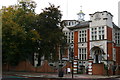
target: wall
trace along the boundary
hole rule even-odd
[[[108,27],[107,28],[107,41],[108,39],[107,48],[107,52],[109,55],[109,60],[113,60],[112,59],[113,46],[112,39],[113,39],[112,36],[112,28]]]
[[[75,31],[74,34],[74,55],[75,59],[78,59],[78,31]]]
[[[1,70],[6,71],[22,71],[35,72],[57,72],[57,70],[53,67],[49,66],[47,61],[44,61],[42,66],[38,67],[31,66],[33,65],[31,64],[27,61],[28,62],[24,61],[22,62],[20,62],[17,66],[13,66],[6,64],[3,65],[3,69]]]
[[[112,41],[112,28],[108,27],[107,28],[107,40]]]
[[[116,65],[118,66],[119,64],[119,67],[117,67],[116,74],[120,74],[120,47],[115,47],[116,51]]]
[[[90,14],[90,20],[93,22],[90,23],[90,27],[94,27],[107,25],[108,26],[112,28],[113,27],[112,24],[112,17],[111,13],[107,12],[108,11],[105,11],[101,12],[95,12],[94,14]],[[98,19],[95,18],[100,18]],[[97,15],[99,16],[96,16]]]
[[[90,30],[88,28],[87,33],[87,42],[88,40],[87,45],[87,59],[89,59],[90,51]]]
[[[104,64],[92,64],[92,71],[93,75],[105,75]]]
[[[113,51],[113,48],[112,43],[107,43],[107,52],[109,55],[108,60],[113,60],[113,53],[112,55]]]

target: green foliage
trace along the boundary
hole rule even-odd
[[[2,43],[3,47],[3,63],[13,63],[13,65],[18,63],[19,61],[28,59],[30,57],[28,56],[32,54],[37,50],[38,46],[39,45],[36,45],[38,40],[40,40],[40,36],[36,30],[34,30],[35,25],[34,24],[34,23],[36,19],[35,13],[32,12],[34,11],[29,11],[29,12],[25,9],[24,9],[18,5],[18,6],[11,7],[13,6],[11,6],[7,8],[4,8],[2,11],[2,20],[3,28],[2,26],[3,45]]]
[[[59,5],[58,7],[54,7],[56,6],[50,4],[50,7],[43,9],[43,12],[37,15],[34,11],[36,6],[37,5],[33,2],[20,2],[20,4],[13,7],[14,6],[11,6],[7,8],[2,9],[2,27],[3,45],[2,43],[3,51],[3,63],[9,63],[14,65],[23,60],[28,60],[28,59],[32,61],[33,53],[39,53],[39,57],[44,55],[45,57],[45,59],[50,60],[50,55],[52,55],[52,60],[54,61],[58,59],[58,47],[62,46],[62,48],[65,46],[66,42],[64,35],[61,30],[59,24],[60,24],[62,15],[59,9]]]
[[[61,29],[60,28],[59,23],[60,25],[62,15],[59,9],[59,5],[58,7],[53,6],[55,5],[50,4],[50,7],[43,9],[43,12],[38,15],[37,23],[38,27],[36,29],[40,34],[42,39],[41,42],[41,52],[46,56],[44,57],[48,60],[50,60],[50,56],[52,53],[52,60],[54,61],[58,59],[58,49],[59,45],[62,45],[63,47],[63,43],[65,46],[65,41],[64,34],[63,34]]]
[[[58,7],[54,7],[56,6],[50,4],[50,7],[43,9],[43,12],[39,15],[40,19],[39,20],[41,21],[39,21],[42,26],[43,24],[46,28],[50,29],[54,29],[58,28],[58,24],[60,23],[62,14],[61,13],[59,9],[58,10],[59,6]]]
[[[24,1],[26,0],[19,2],[20,3],[19,6],[20,8],[27,12],[33,12],[34,13],[36,7],[36,3],[34,1],[30,0],[31,1]]]

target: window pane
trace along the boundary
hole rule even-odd
[[[104,35],[102,35],[102,39],[104,39]]]

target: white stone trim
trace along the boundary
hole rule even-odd
[[[88,72],[89,75],[92,75],[92,72]]]
[[[74,64],[77,64],[77,62],[74,62]]]
[[[92,69],[88,69],[88,71],[92,71]]]
[[[77,65],[74,65],[74,67],[77,67]]]
[[[75,71],[78,69],[74,68],[72,69]]]

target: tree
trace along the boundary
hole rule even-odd
[[[59,7],[60,6],[56,7],[52,4],[50,4],[50,7],[43,9],[43,12],[38,15],[37,20],[37,24],[38,28],[37,26],[36,29],[39,33],[40,34],[42,39],[41,42],[41,51],[40,49],[41,53],[45,56],[45,59],[50,60],[50,56],[52,55],[52,59],[53,61],[58,60],[58,53],[59,53],[58,51],[59,45],[63,45],[64,42],[65,44],[65,40],[64,35],[61,29],[60,28],[59,23],[60,25],[62,15],[60,9],[59,11]]]
[[[10,6],[7,8],[2,9],[2,16],[3,29],[2,27],[3,34],[2,32],[3,40],[3,45],[2,43],[3,49],[3,63],[13,63],[14,65],[18,63],[23,60],[27,60],[32,61],[34,53],[39,53],[39,59],[40,61],[40,57],[44,55],[45,57],[45,59],[50,60],[50,56],[52,55],[52,60],[54,61],[58,59],[58,49],[60,46],[60,45],[64,46],[66,41],[63,34],[61,29],[59,25],[60,24],[62,15],[59,9],[59,5],[58,7],[54,7],[56,6],[50,4],[50,7],[43,9],[43,12],[39,14],[34,13],[36,5],[34,2],[20,2],[20,4],[15,6]]]
[[[38,51],[38,41],[40,40],[40,36],[36,30],[34,29],[35,25],[34,25],[36,20],[36,16],[33,8],[36,7],[32,5],[33,7],[32,9],[31,5],[27,6],[24,8],[20,5],[23,3],[19,3],[21,4],[16,6],[11,6],[7,8],[2,9],[2,17],[3,29],[2,27],[3,34],[2,32],[3,40],[3,45],[2,43],[3,49],[3,63],[11,63],[16,64],[21,61],[23,61],[21,60],[31,59],[29,55],[31,55],[35,52]],[[28,3],[23,4],[26,5],[28,4]],[[30,3],[29,4],[33,4],[34,3]]]
[[[26,40],[25,39],[25,34],[22,27],[21,27],[16,23],[12,20],[13,18],[14,11],[12,7],[7,7],[9,8],[4,9],[2,16],[2,21],[3,25],[1,26],[3,26],[2,30],[3,34],[2,32],[3,39],[2,37],[3,41],[2,39],[3,43],[3,62],[12,62],[13,60],[13,65],[15,62],[15,65],[18,61],[18,59],[15,59],[18,57],[13,57],[19,55],[20,54],[20,50],[18,49],[19,45],[23,43],[22,41]],[[16,54],[17,52],[17,55]]]

